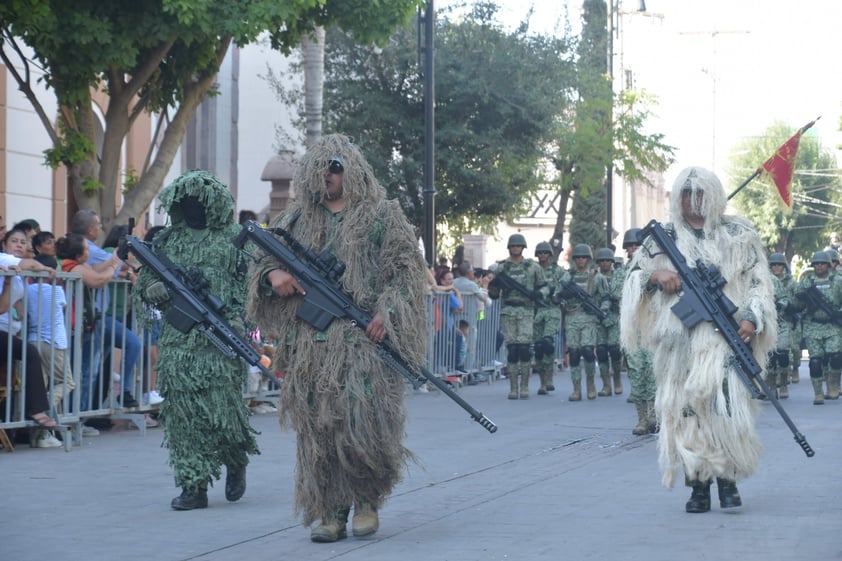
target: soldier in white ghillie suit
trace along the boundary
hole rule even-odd
[[[741,507],[741,499],[736,487],[736,479],[749,476],[756,470],[762,447],[755,429],[756,403],[740,379],[730,358],[733,353],[725,340],[712,323],[703,322],[688,330],[671,310],[681,292],[681,280],[671,262],[649,237],[635,254],[623,295],[621,314],[621,342],[626,349],[635,349],[639,343],[652,351],[657,387],[655,407],[660,423],[659,456],[665,486],[672,486],[678,474],[683,472],[686,484],[692,487],[692,494],[686,505],[686,512],[707,512],[710,508],[710,483],[716,477],[721,508]],[[691,166],[680,173],[671,191],[670,210],[674,223],[665,226],[674,237],[676,245],[692,267],[698,261],[718,268],[725,281],[723,292],[739,309],[733,317],[739,325],[739,336],[750,347],[758,363],[765,367],[768,354],[776,347],[777,327],[774,294],[764,249],[756,232],[745,219],[734,216],[725,216],[726,198],[721,182],[711,171]]]

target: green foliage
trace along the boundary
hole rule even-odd
[[[75,130],[67,128],[61,120],[59,129],[61,133],[59,142],[52,148],[44,150],[46,164],[53,169],[55,169],[62,165],[69,166],[89,160],[95,155],[96,151],[94,143],[86,136]]]
[[[547,150],[568,105],[574,81],[569,40],[528,35],[525,28],[508,34],[495,19],[496,5],[482,3],[460,21],[438,18],[436,34],[436,210],[451,233],[489,229],[502,219],[513,217],[544,182],[542,162],[547,162]],[[424,109],[422,68],[418,65],[416,25],[401,28],[380,48],[358,47],[354,36],[334,28],[328,29],[325,53],[324,128],[349,134],[360,144],[390,197],[398,198],[414,225],[423,224]],[[280,88],[281,98],[296,104],[300,94]],[[283,76],[275,80],[276,87],[283,83]]]
[[[123,190],[123,195],[127,194],[136,187],[139,181],[139,176],[134,166],[129,165],[126,169],[124,173]]]
[[[579,99],[576,105],[573,127],[562,131],[557,140],[558,150],[554,162],[561,173],[561,188],[574,193],[570,224],[570,244],[586,243],[594,247],[603,247],[606,243],[605,223],[607,214],[606,179],[609,168],[630,181],[639,180],[649,182],[643,171],[665,171],[673,160],[673,148],[663,143],[664,134],[646,132],[645,128],[655,102],[655,98],[644,92],[628,90],[622,92],[615,97],[607,67],[608,37],[607,6],[605,0],[585,0],[583,7],[583,25],[581,39],[577,46],[577,87]],[[562,213],[557,224],[555,236],[560,238],[564,217]]]
[[[825,247],[828,233],[839,227],[836,218],[842,198],[842,183],[833,171],[836,167],[835,159],[829,151],[821,149],[815,136],[808,130],[801,139],[795,167],[796,171],[792,187],[794,204],[792,211],[788,212],[782,204],[776,185],[764,174],[747,185],[731,201],[739,213],[752,222],[768,249],[784,253],[789,260],[795,253],[809,259],[815,250]],[[748,139],[734,149],[729,160],[730,189],[733,190],[769,158],[793,135],[796,129],[779,121],[769,126],[762,135]]]
[[[421,0],[261,0],[148,0],[136,2],[101,0],[10,0],[0,3],[0,53],[9,58],[17,56],[16,43],[26,44],[34,53],[32,61],[18,59],[25,69],[21,90],[33,92],[29,80],[29,64],[36,65],[43,71],[41,81],[54,92],[61,107],[60,124],[64,127],[53,147],[45,153],[49,165],[79,166],[90,161],[92,170],[69,174],[79,205],[93,201],[85,195],[101,183],[108,186],[98,196],[102,218],[113,217],[119,173],[119,149],[130,127],[134,107],[151,111],[174,110],[192,112],[209,87],[231,42],[241,45],[254,41],[261,33],[269,32],[274,45],[288,50],[298,44],[301,36],[315,26],[337,24],[367,42],[383,39],[410,17]],[[137,201],[135,212],[150,203],[173,159],[177,140],[166,150],[159,149],[149,168],[159,178],[144,182],[145,174],[127,192],[125,207]],[[103,89],[110,97],[99,159],[89,157],[95,153],[95,129],[87,118],[93,104],[92,91]],[[165,138],[181,139],[188,119],[170,120],[179,123],[170,138],[165,130]],[[43,122],[49,123],[55,118],[40,111]],[[38,100],[30,94],[31,104],[40,110]]]

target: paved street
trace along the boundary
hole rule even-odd
[[[253,416],[263,454],[251,459],[246,496],[237,503],[226,503],[222,481],[209,491],[209,509],[176,513],[168,504],[177,493],[161,442],[161,429],[104,433],[67,453],[62,449],[33,449],[21,444],[12,455],[0,451],[0,488],[5,516],[0,528],[0,557],[3,561],[56,560],[257,561],[280,560],[405,561],[582,560],[655,561],[733,559],[762,561],[842,558],[839,468],[842,463],[842,400],[815,407],[804,364],[801,383],[791,386],[791,398],[782,403],[817,454],[808,460],[772,407],[764,403],[759,425],[765,451],[759,473],[739,485],[745,507],[727,512],[719,509],[714,486],[711,513],[689,515],[683,511],[689,490],[662,488],[656,459],[655,436],[633,437],[630,431],[636,420],[633,406],[622,396],[568,403],[569,376],[556,377],[557,392],[548,397],[534,395],[528,400],[508,401],[508,381],[462,388],[460,395],[500,426],[497,434],[489,434],[441,392],[408,394],[408,445],[419,457],[380,513],[381,530],[368,539],[351,538],[334,544],[314,544],[292,511],[294,434],[280,431],[275,414]]]

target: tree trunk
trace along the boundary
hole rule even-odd
[[[324,51],[325,31],[324,27],[317,27],[312,37],[307,35],[302,37],[302,54],[304,62],[305,113],[306,135],[306,144],[308,148],[320,140],[322,132],[323,85],[324,79]]]

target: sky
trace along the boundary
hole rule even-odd
[[[728,157],[742,141],[759,136],[775,121],[781,121],[795,129],[820,116],[811,133],[818,135],[823,147],[832,150],[842,142],[839,128],[842,105],[842,76],[837,59],[842,51],[842,1],[827,0],[645,0],[646,13],[636,13],[641,0],[619,0],[620,32],[615,36],[614,61],[615,77],[631,69],[636,86],[657,96],[656,116],[649,129],[666,134],[665,142],[676,148],[676,161],[666,174],[667,186],[685,166],[698,165],[714,169],[728,187],[745,179],[727,177]],[[573,29],[579,28],[581,0],[496,0],[501,7],[501,20],[512,25],[521,21],[531,4],[535,11],[530,26],[540,33],[554,33],[567,8]],[[436,7],[444,7],[455,2],[438,1]]]

